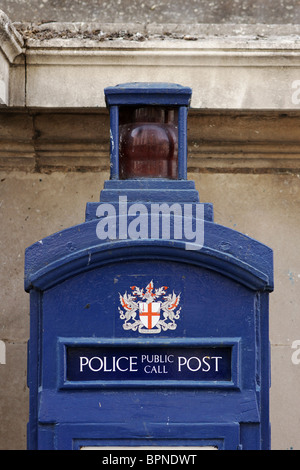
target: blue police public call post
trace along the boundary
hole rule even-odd
[[[110,179],[104,183],[99,202],[87,202],[85,222],[46,237],[27,248],[25,256],[25,290],[30,293],[30,337],[28,349],[28,384],[30,391],[30,413],[28,427],[28,449],[149,449],[186,448],[188,453],[195,456],[199,449],[237,450],[270,449],[269,392],[270,383],[269,318],[268,298],[273,288],[273,254],[270,248],[245,235],[213,222],[213,204],[200,202],[194,183],[187,179],[187,118],[192,89],[176,84],[154,83],[128,83],[106,88],[104,92],[110,115]]]

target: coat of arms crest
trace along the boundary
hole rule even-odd
[[[153,280],[144,288],[140,288],[136,286],[131,286],[132,293],[125,292],[123,295],[119,294],[122,308],[118,307],[120,315],[120,319],[124,321],[123,326],[124,330],[131,330],[143,333],[153,334],[168,330],[175,330],[177,326],[176,322],[180,317],[181,306],[179,309],[180,294],[176,295],[174,292],[169,294],[166,293],[168,287],[164,286],[154,289]]]

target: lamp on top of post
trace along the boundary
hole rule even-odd
[[[150,178],[162,178],[172,180],[185,180],[187,176],[187,113],[190,102],[192,90],[188,87],[170,83],[127,83],[109,87],[104,90],[106,103],[110,111],[110,128],[111,132],[110,141],[111,172],[110,176],[111,180],[120,180]]]

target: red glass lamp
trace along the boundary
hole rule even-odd
[[[110,111],[111,149],[111,179],[123,180],[130,179],[157,178],[173,180],[178,179],[186,179],[187,141],[187,112],[191,97],[191,89],[177,84],[161,83],[128,83],[105,88],[106,103]]]

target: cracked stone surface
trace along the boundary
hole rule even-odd
[[[160,24],[165,23],[214,23],[220,24],[224,23],[241,24],[245,23],[252,24],[260,23],[271,24],[300,24],[300,0],[190,0],[186,2],[179,0],[111,0],[107,1],[95,0],[63,0],[29,0],[1,0],[1,8],[13,22],[82,22],[126,23],[139,22],[147,24],[152,23]]]

